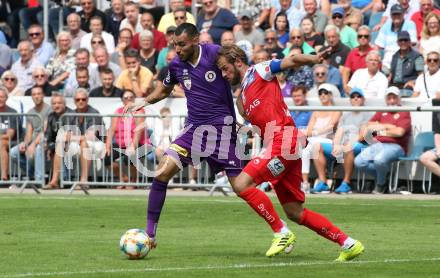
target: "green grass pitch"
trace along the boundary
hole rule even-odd
[[[333,263],[339,252],[339,247],[303,227],[288,222],[299,238],[294,250],[290,255],[283,255],[269,259],[263,256],[272,238],[269,227],[244,202],[235,197],[168,197],[158,231],[158,248],[150,253],[145,260],[134,261],[126,260],[117,247],[121,236],[128,228],[143,228],[145,224],[146,202],[144,197],[116,197],[94,196],[67,197],[59,196],[1,195],[0,200],[0,278],[39,277],[240,277],[440,277],[440,204],[438,200],[391,200],[315,197],[308,199],[307,207],[324,214],[350,235],[363,241],[367,252],[351,263]],[[276,207],[281,214],[280,205]]]

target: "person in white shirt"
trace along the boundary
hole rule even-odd
[[[90,27],[91,33],[89,33],[83,36],[80,44],[81,48],[85,48],[91,52],[92,52],[92,47],[91,42],[93,34],[94,35],[101,35],[105,43],[108,53],[113,53],[115,50],[115,44],[114,39],[112,35],[104,31],[103,30],[103,24],[102,19],[98,16],[93,16],[90,21]]]
[[[32,73],[34,69],[38,67],[43,66],[41,62],[37,58],[34,54],[34,47],[30,41],[21,41],[17,48],[20,56],[19,60],[12,65],[11,70],[17,78],[18,82],[17,86],[20,90],[25,91],[33,86],[35,82],[32,77]]]
[[[122,21],[120,25],[120,30],[127,28],[133,31],[133,33],[138,33],[142,31],[143,29],[140,22],[139,5],[131,1],[128,1],[128,2],[124,4],[124,13],[126,18],[122,20]]]
[[[416,81],[412,97],[427,98],[435,98],[440,97],[440,53],[433,51],[428,53],[425,61],[427,66],[427,70],[423,74],[419,75]]]
[[[362,89],[364,93],[365,99],[372,98],[383,98],[386,90],[388,86],[388,80],[384,74],[379,71],[381,57],[379,52],[375,50],[368,52],[366,58],[366,62],[367,68],[364,68],[356,70],[348,83],[350,91],[355,87]]]

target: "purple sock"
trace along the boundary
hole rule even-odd
[[[147,216],[147,232],[148,236],[154,238],[156,233],[157,226],[160,218],[161,211],[165,201],[168,182],[164,182],[154,179],[151,188],[149,195],[148,203]]]

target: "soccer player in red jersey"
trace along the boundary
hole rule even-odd
[[[217,60],[217,64],[221,71],[224,78],[233,85],[241,84],[241,93],[237,100],[238,110],[242,116],[259,129],[266,151],[250,161],[236,180],[235,190],[239,192],[254,185],[269,181],[273,184],[277,196],[288,218],[297,223],[303,225],[329,240],[339,244],[343,248],[336,261],[349,261],[360,255],[365,250],[361,242],[349,237],[325,217],[313,211],[302,207],[306,196],[300,188],[301,180],[301,160],[299,155],[301,142],[298,142],[298,132],[285,103],[275,74],[299,64],[318,63],[322,55],[317,56],[305,55],[293,55],[281,60],[273,60],[260,63],[250,67],[248,66],[245,52],[235,45],[221,47]]]

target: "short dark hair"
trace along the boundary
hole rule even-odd
[[[128,49],[124,52],[124,55],[125,59],[128,58],[137,58],[135,59],[140,60],[140,56],[139,53],[136,49],[130,48]]]
[[[80,67],[76,68],[76,74],[78,74],[78,72],[87,72],[88,77],[89,75],[88,68],[86,67]]]
[[[132,38],[133,36],[133,31],[131,29],[127,28],[122,28],[124,29],[119,30],[119,38],[122,32],[129,32]]]
[[[176,12],[185,12],[185,17],[186,15],[186,11],[185,7],[180,7],[176,8],[173,12],[174,15]]]
[[[76,50],[75,55],[75,56],[81,53],[86,53],[88,57],[89,55],[90,57],[90,53],[88,49],[84,48],[80,48]]]
[[[293,95],[293,92],[300,91],[301,91],[303,95],[306,95],[307,91],[307,88],[303,85],[296,85],[298,86],[293,86],[291,90],[291,95]]]
[[[94,15],[96,16],[92,16],[89,22],[91,22],[93,20],[98,20],[102,23],[100,24],[104,24],[103,20],[100,16]]]
[[[44,95],[44,88],[42,86],[34,85],[33,87],[32,85],[31,92],[32,95],[32,91],[37,88],[41,89]]]
[[[175,35],[178,36],[183,35],[181,34],[185,33],[191,38],[193,38],[199,36],[199,33],[196,26],[194,24],[188,23],[183,23],[177,27],[175,31]]]
[[[105,68],[101,70],[99,70],[100,74],[110,74],[114,75],[113,71],[111,70],[113,69],[111,69],[107,67],[108,68]]]

